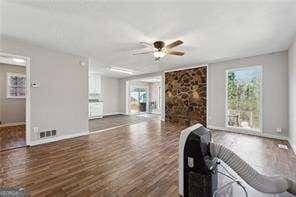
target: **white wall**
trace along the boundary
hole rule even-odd
[[[103,107],[103,114],[105,115],[109,115],[121,113],[125,113],[124,112],[122,108],[122,99],[123,99],[122,95],[121,84],[121,80],[117,78],[102,76],[101,81],[101,86],[102,98],[104,102]]]
[[[56,129],[58,133],[58,137],[72,136],[87,132],[88,130],[88,66],[81,66],[80,61],[88,61],[87,59],[82,57],[71,55],[37,46],[32,45],[29,43],[2,36],[1,43],[1,51],[8,53],[30,57],[31,58],[30,73],[31,81],[36,81],[40,84],[39,88],[30,88],[31,100],[31,141],[38,140],[37,135],[33,131],[33,127],[37,127],[42,131],[47,130]]]
[[[295,39],[291,46],[289,50],[289,130],[290,144],[293,146],[295,154],[296,152],[296,37]]]
[[[225,87],[225,71],[228,69],[247,66],[261,65],[263,69],[263,121],[263,133],[280,136],[288,136],[288,52],[279,52],[276,53],[251,57],[210,64],[208,66],[208,125],[216,127],[225,127],[225,100],[226,96]],[[280,133],[276,132],[276,128],[282,128],[284,132]]]

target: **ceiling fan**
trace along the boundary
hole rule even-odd
[[[179,40],[176,41],[171,43],[167,45],[166,45],[164,41],[156,41],[152,44],[145,42],[141,42],[139,43],[150,47],[156,48],[154,50],[150,51],[148,51],[136,53],[132,54],[135,55],[148,54],[153,53],[153,57],[154,56],[156,61],[160,60],[162,58],[167,55],[173,55],[182,56],[186,53],[184,52],[171,50],[171,49],[180,45],[183,44],[183,41]]]

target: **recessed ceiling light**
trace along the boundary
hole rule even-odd
[[[13,61],[19,63],[25,63],[25,60],[24,59],[16,58],[12,58]]]
[[[132,75],[134,73],[130,70],[129,70],[117,67],[111,67],[110,70],[111,71],[123,73]]]

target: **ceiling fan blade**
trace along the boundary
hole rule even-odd
[[[176,51],[170,51],[166,54],[173,55],[183,56],[185,53],[186,52]]]
[[[166,44],[166,48],[170,49],[179,45],[183,44],[183,41],[179,40],[176,41],[167,45]]]
[[[133,55],[137,55],[146,54],[154,53],[154,51],[145,51],[147,52],[143,52],[133,53]]]
[[[153,44],[146,42],[140,42],[140,44],[146,46],[150,47],[154,47]]]

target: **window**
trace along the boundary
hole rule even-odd
[[[7,74],[7,98],[25,98],[26,96],[26,76],[22,74],[8,73]]]
[[[226,126],[240,128],[257,131],[261,131],[261,103],[262,95],[261,91],[262,79],[262,70],[261,66],[255,66],[251,67],[243,68],[227,70],[226,73]]]

